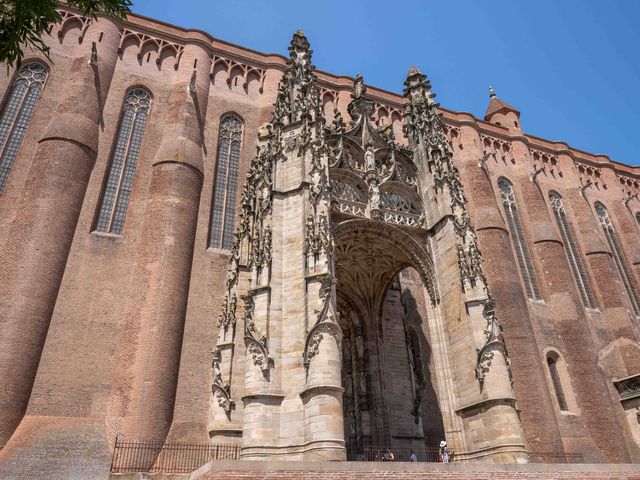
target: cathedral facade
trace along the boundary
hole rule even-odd
[[[101,18],[94,22],[67,8],[47,39],[51,58],[29,54],[20,67],[1,74],[0,159],[0,476],[47,468],[51,475],[107,471],[116,438],[156,445],[183,442],[239,445],[241,460],[357,460],[369,448],[415,451],[420,459],[444,440],[460,462],[527,463],[538,453],[576,454],[589,463],[640,462],[640,169],[523,132],[519,112],[491,92],[484,119],[440,107],[425,74],[411,66],[400,95],[365,85],[363,77],[346,78],[315,70],[309,41],[300,30],[293,35],[287,56],[267,55],[133,14],[124,22]]]

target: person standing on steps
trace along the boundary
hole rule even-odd
[[[446,447],[447,445],[446,441],[442,440],[440,443],[439,454],[439,459],[441,463],[449,463],[449,455]]]

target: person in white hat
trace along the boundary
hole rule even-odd
[[[447,444],[445,440],[440,441],[439,458],[441,462],[442,463],[449,463],[449,454],[446,448]]]

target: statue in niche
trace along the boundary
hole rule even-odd
[[[378,184],[376,180],[372,180],[369,186],[369,190],[370,206],[371,210],[378,210],[380,207],[380,193]]]
[[[365,162],[365,167],[367,171],[376,171],[375,156],[372,145],[368,145],[364,156]]]

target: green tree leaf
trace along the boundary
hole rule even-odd
[[[42,52],[49,58],[49,49],[44,39],[45,35],[50,33],[54,24],[60,21],[61,17],[57,10],[59,4],[58,0],[0,0],[0,62],[19,67],[24,56],[24,50],[28,49]],[[78,9],[86,16],[96,19],[98,15],[104,15],[116,18],[123,19],[130,13],[131,0],[69,0],[67,4]]]

